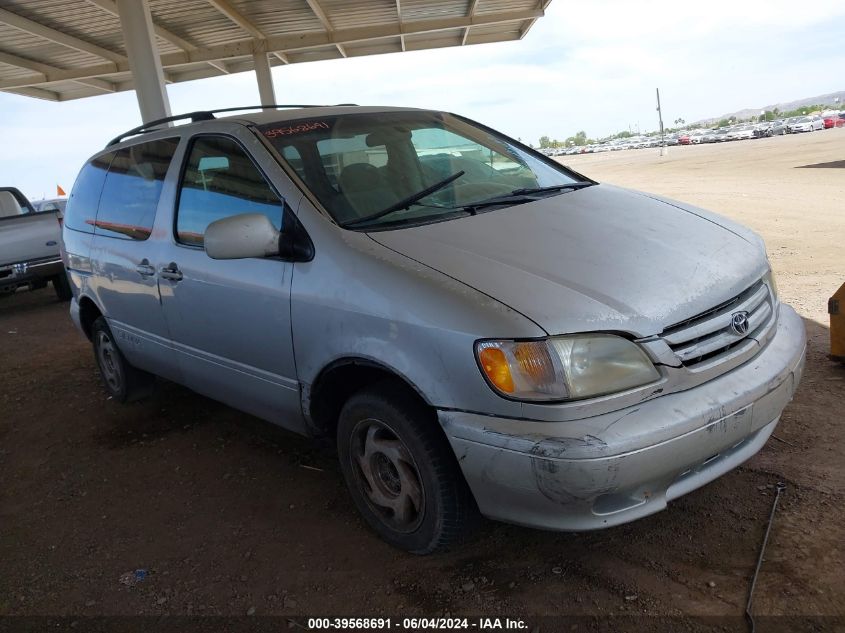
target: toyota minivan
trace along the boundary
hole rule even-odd
[[[399,108],[335,106],[264,109],[218,119],[210,112],[192,113],[190,123],[168,127],[178,116],[136,128],[116,139],[84,165],[68,200],[63,231],[63,256],[73,290],[71,318],[89,339],[107,392],[122,402],[142,397],[159,376],[297,433],[334,438],[343,475],[359,512],[382,538],[407,551],[427,554],[460,538],[477,512],[494,519],[550,530],[591,530],[638,519],[731,470],[760,450],[773,432],[802,375],[806,343],[802,320],[780,300],[763,243],[753,232],[717,215],[674,201],[596,182],[485,126],[446,112]]]

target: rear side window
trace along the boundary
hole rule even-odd
[[[165,176],[178,143],[178,139],[163,139],[135,145],[117,151],[110,165],[103,189],[95,222],[96,234],[144,241],[150,236]]]
[[[260,213],[266,215],[277,229],[281,229],[283,203],[242,147],[232,139],[225,137],[202,136],[195,139],[190,150],[180,189],[175,227],[177,240],[182,243],[195,246],[203,246],[205,230],[210,223],[233,215],[249,213]]]
[[[99,202],[108,168],[115,153],[109,153],[92,160],[83,167],[74,185],[67,203],[63,223],[65,227],[74,230],[89,233],[93,233]]]

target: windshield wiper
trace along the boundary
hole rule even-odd
[[[471,212],[488,207],[507,204],[521,204],[533,202],[539,199],[532,194],[560,191],[566,189],[576,190],[594,185],[596,183],[583,181],[544,187],[526,188],[515,189],[508,193],[459,207],[460,209]]]
[[[439,190],[464,175],[465,171],[462,170],[442,180],[414,194],[413,194],[382,210],[364,217],[340,224],[344,228],[351,228],[357,225],[364,224],[378,219],[396,211],[407,209],[416,202]]]
[[[587,181],[580,181],[565,184],[561,184],[543,187],[525,188],[516,189],[511,191],[510,195],[516,196],[530,194],[556,191],[564,189],[580,189],[594,185],[595,183]]]

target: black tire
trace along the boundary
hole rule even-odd
[[[478,511],[449,444],[439,427],[435,415],[402,385],[386,382],[356,393],[348,400],[340,412],[337,438],[341,470],[356,506],[367,522],[384,540],[396,547],[415,554],[428,554],[449,545],[464,537]]]
[[[96,319],[92,326],[92,339],[95,358],[104,385],[109,394],[117,401],[123,403],[135,401],[149,395],[152,391],[155,379],[153,375],[138,369],[129,364],[119,349],[115,339],[108,326],[105,318],[101,316]]]
[[[72,297],[72,291],[68,280],[66,274],[63,272],[52,278],[52,284],[56,295],[60,302],[70,301]]]

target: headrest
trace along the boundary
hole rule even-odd
[[[381,173],[378,168],[368,163],[354,163],[344,168],[340,174],[339,181],[342,191],[346,193],[367,191],[384,187]]]

